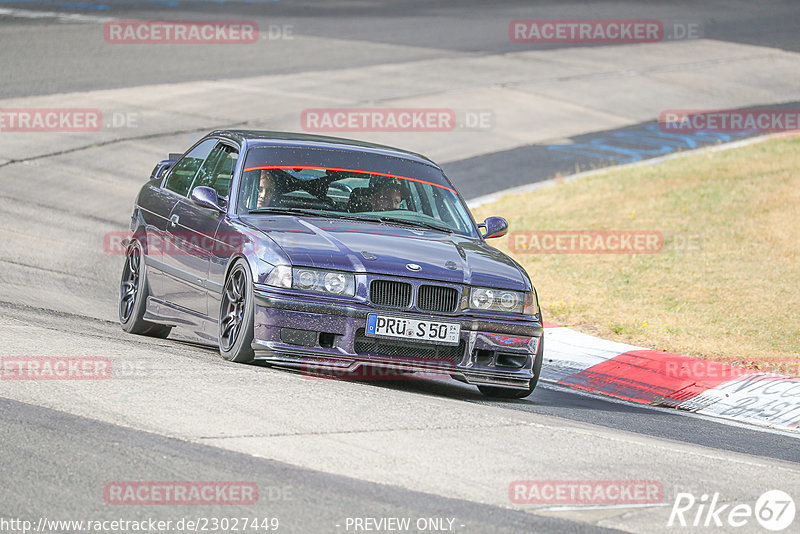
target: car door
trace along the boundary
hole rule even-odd
[[[188,281],[192,278],[178,268],[180,264],[174,259],[185,252],[175,242],[174,238],[177,231],[178,216],[174,212],[178,203],[187,198],[192,185],[199,170],[217,143],[217,139],[206,139],[199,143],[183,156],[170,170],[164,185],[164,191],[169,195],[170,203],[166,224],[163,235],[160,260],[163,273],[162,288],[159,298],[166,302],[190,299],[190,294],[196,289]]]
[[[144,241],[143,245],[145,253],[144,259],[147,266],[148,296],[160,299],[163,293],[163,256],[162,252],[167,223],[171,212],[176,200],[173,195],[161,187],[161,180],[154,180],[141,191],[137,202],[138,212],[144,224]]]
[[[200,314],[205,317],[209,316],[207,301],[207,284],[210,261],[221,244],[217,234],[217,229],[225,215],[214,209],[200,206],[194,203],[189,196],[178,200],[170,215],[171,226],[168,230],[168,239],[175,252],[166,261],[171,265],[171,270],[179,276],[172,279],[165,296],[170,303]],[[235,145],[225,141],[218,141],[196,174],[189,190],[202,186],[214,188],[221,199],[227,197],[232,175],[238,158],[239,150]]]

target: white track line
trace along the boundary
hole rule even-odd
[[[104,23],[115,20],[113,17],[105,17],[73,13],[66,13],[47,11],[37,11],[20,9],[6,8],[0,8],[0,17],[8,17],[30,19],[54,19],[59,22],[68,23]]]

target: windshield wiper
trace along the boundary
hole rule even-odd
[[[260,208],[248,209],[248,214],[259,213],[275,213],[296,214],[300,214],[321,217],[331,217],[328,213],[321,211],[298,208],[276,207],[264,207]]]
[[[432,224],[419,221],[416,221],[392,217],[382,216],[378,219],[384,222],[414,226],[421,227],[438,231],[448,233],[454,233],[451,229],[437,225]]]
[[[381,221],[378,217],[370,216],[363,216],[358,214],[334,212],[332,216],[335,218],[340,219],[358,221],[366,221],[380,223]]]
[[[448,228],[424,222],[385,216],[378,217],[327,211],[321,211],[299,208],[277,207],[264,207],[247,210],[249,214],[258,213],[274,213],[297,214],[328,218],[388,223],[419,227],[447,233],[454,233]]]
[[[377,222],[381,222],[380,218],[339,212],[304,209],[305,208],[272,207],[265,207],[247,210],[250,213],[275,213],[298,214],[329,218]]]

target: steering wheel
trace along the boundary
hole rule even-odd
[[[352,193],[353,189],[353,188],[346,184],[334,182],[333,182],[327,187],[341,190],[347,193],[348,194]]]

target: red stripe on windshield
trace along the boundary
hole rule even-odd
[[[383,176],[416,182],[425,184],[445,189],[455,194],[457,192],[449,187],[424,180],[385,173],[352,169],[340,168],[322,167],[312,166],[314,167],[283,165],[274,165],[272,166],[260,166],[247,168],[242,171],[245,172],[257,170],[276,169],[294,169],[298,168],[319,170],[352,172],[357,173]]]

